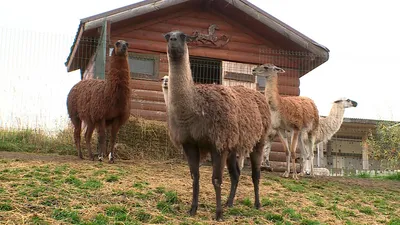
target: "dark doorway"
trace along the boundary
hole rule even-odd
[[[196,57],[190,57],[190,61],[192,74],[193,79],[195,83],[211,84],[215,83],[216,84],[221,84],[222,78],[221,80],[222,70],[222,61],[213,59]]]

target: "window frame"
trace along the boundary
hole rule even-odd
[[[139,73],[136,73],[132,71],[132,68],[130,68],[130,77],[131,79],[148,80],[154,81],[159,79],[159,69],[160,57],[159,55],[151,54],[137,53],[133,52],[129,52],[128,55],[128,60],[132,58],[133,59],[142,59],[151,60],[154,62],[153,67],[153,73],[152,75]]]

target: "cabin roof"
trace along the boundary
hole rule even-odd
[[[289,41],[299,48],[319,56],[323,58],[323,62],[327,61],[329,57],[329,49],[313,40],[254,5],[246,0],[160,0],[145,0],[140,2],[81,19],[71,50],[65,63],[69,72],[80,68],[79,63],[72,63],[81,38],[86,31],[101,27],[105,20],[115,23],[118,22],[161,10],[174,6],[191,3],[195,4],[199,3],[206,4],[213,4],[213,8],[230,17],[238,12],[247,15],[245,20],[249,23],[250,27],[255,22],[262,25],[265,30],[272,30],[276,35],[267,36],[270,38],[275,38],[275,41]]]

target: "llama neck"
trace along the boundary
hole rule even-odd
[[[193,109],[193,97],[194,83],[192,77],[190,66],[189,58],[186,53],[182,60],[176,61],[169,59],[169,78],[168,83],[169,81],[168,96],[168,108],[174,108],[175,112],[179,111],[184,112],[191,112]]]
[[[278,87],[278,79],[277,75],[271,75],[273,76],[269,76],[266,80],[265,93],[265,95],[269,103],[272,110],[277,110],[279,106],[280,102],[280,97]]]
[[[109,98],[110,102],[120,101],[123,102],[128,102],[130,97],[130,88],[129,84],[130,80],[130,70],[128,61],[127,57],[121,56],[110,56],[110,64],[109,71],[106,78],[106,92]]]
[[[164,88],[161,90],[163,90],[164,100],[166,105],[168,105],[168,89]]]
[[[345,109],[344,109],[343,105],[334,103],[331,109],[329,114],[326,118],[327,124],[329,124],[335,127],[331,127],[335,132],[340,129],[340,127],[343,121],[344,113]]]

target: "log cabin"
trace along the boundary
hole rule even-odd
[[[147,119],[165,121],[166,117],[166,110],[160,80],[163,76],[168,74],[168,65],[166,53],[166,44],[163,34],[173,30],[181,30],[190,36],[189,51],[193,78],[196,83],[212,83],[222,85],[242,85],[264,92],[265,79],[261,77],[256,77],[251,74],[251,70],[257,65],[265,63],[272,63],[284,69],[287,72],[279,77],[279,92],[283,95],[292,95],[296,96],[300,94],[300,78],[327,61],[329,57],[329,50],[246,0],[146,0],[137,3],[85,18],[81,20],[67,60],[65,64],[68,72],[80,70],[82,79],[104,79],[107,73],[107,57],[110,53],[112,45],[116,40],[123,39],[129,43],[129,56],[131,71],[132,102],[131,107],[131,114]],[[277,140],[273,144],[270,158],[272,167],[282,167],[285,160],[285,155],[282,144]]]

